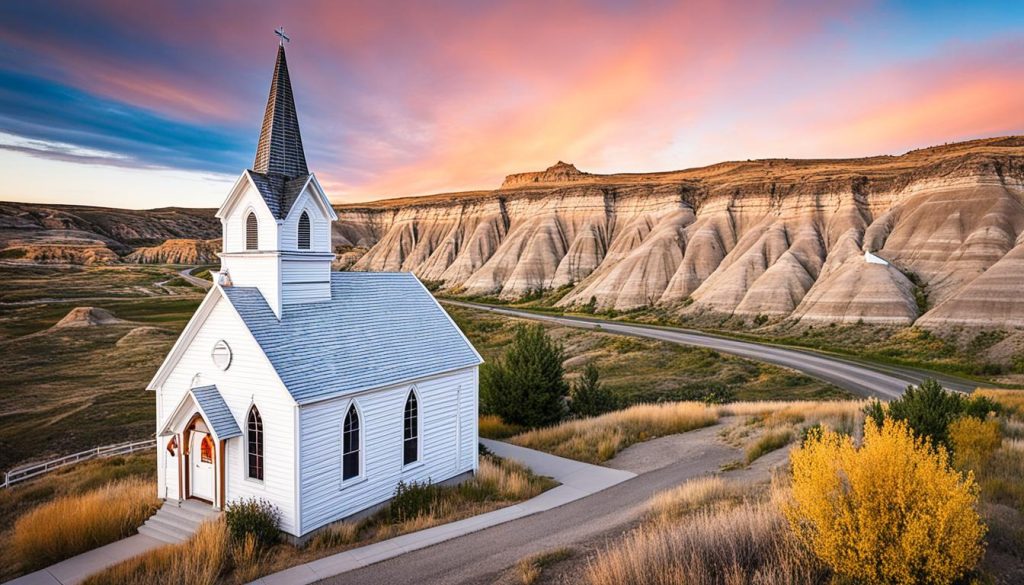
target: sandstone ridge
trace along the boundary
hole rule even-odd
[[[778,159],[723,163],[703,168],[648,174],[594,175],[561,162],[543,172],[510,175],[498,191],[436,195],[339,207],[335,244],[368,251],[352,266],[356,270],[407,270],[451,293],[512,299],[557,289],[562,295],[558,305],[624,310],[653,305],[688,314],[756,316],[818,322],[1024,327],[1024,206],[1024,137],[1004,137],[966,142],[913,151],[904,155],[835,160]],[[869,261],[864,252],[871,252],[885,261]]]

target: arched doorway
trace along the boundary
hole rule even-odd
[[[197,414],[186,428],[189,442],[186,461],[187,471],[186,485],[188,498],[198,499],[212,504],[216,498],[216,475],[217,452],[215,440],[204,420]]]

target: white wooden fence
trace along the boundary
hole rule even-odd
[[[13,469],[5,473],[0,489],[7,488],[15,484],[61,468],[91,459],[111,457],[156,448],[156,438],[151,438],[145,440],[122,443],[97,447],[88,450],[47,461],[23,466]]]

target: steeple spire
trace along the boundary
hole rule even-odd
[[[266,175],[278,175],[286,179],[290,179],[309,174],[302,144],[283,43],[279,45],[274,73],[259,139],[253,170]]]

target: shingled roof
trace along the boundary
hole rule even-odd
[[[283,44],[278,49],[277,58],[253,167],[249,173],[271,211],[279,220],[286,216],[309,176],[309,172],[304,154],[297,116]]]
[[[341,395],[413,381],[425,377],[481,364],[480,357],[445,312],[411,273],[332,272],[330,301],[286,306],[279,320],[257,288],[249,287],[226,287],[222,289],[272,364],[294,399],[301,404]]]

